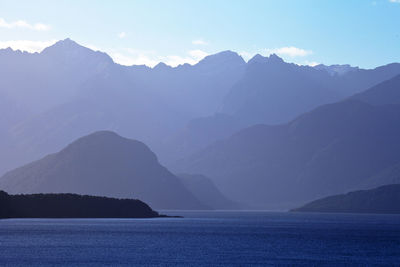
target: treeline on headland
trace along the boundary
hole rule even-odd
[[[3,191],[0,191],[0,218],[90,218],[143,218],[166,217],[153,210],[145,203],[139,200],[133,199],[121,199],[102,197],[73,194],[42,194],[10,195]]]

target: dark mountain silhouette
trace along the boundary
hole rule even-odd
[[[275,126],[258,125],[242,130],[230,137],[220,141],[176,164],[174,170],[182,172],[201,173],[211,178],[227,197],[240,202],[246,202],[253,205],[259,204],[262,209],[276,207],[287,208],[300,203],[328,195],[346,192],[366,187],[367,182],[376,175],[400,162],[400,144],[397,140],[400,133],[400,105],[374,105],[361,101],[362,95],[358,95],[356,99],[352,98],[333,104],[325,105],[301,116],[287,124]],[[392,81],[385,82],[367,91],[367,95],[381,87],[381,94],[400,88],[399,78],[395,77]],[[383,185],[385,181],[375,179],[375,185]]]
[[[210,179],[202,175],[178,174],[177,177],[179,177],[187,189],[198,199],[203,203],[212,208],[217,210],[238,209],[244,208],[243,206],[230,200],[225,197],[213,183]]]
[[[102,131],[81,138],[72,143],[58,153],[52,154],[41,159],[9,172],[0,178],[0,188],[10,193],[70,193],[123,198],[139,198],[157,209],[203,209],[207,208],[186,189],[179,179],[158,163],[156,155],[145,145],[141,142],[124,138],[112,132]]]
[[[0,191],[0,219],[9,218],[148,218],[161,217],[158,213],[154,211],[146,204],[140,200],[128,199],[120,199],[79,195],[73,194],[43,194],[21,195],[10,195],[3,191]]]
[[[347,213],[369,213],[392,214],[400,214],[400,184],[393,184],[379,187],[374,189],[351,192],[346,194],[336,195],[316,200],[301,207],[291,210],[297,212],[324,212]]]

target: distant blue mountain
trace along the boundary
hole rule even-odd
[[[74,193],[83,195],[104,196],[118,198],[131,198],[143,200],[155,209],[207,209],[211,208],[200,201],[189,191],[179,178],[172,174],[164,167],[160,165],[155,154],[145,145],[141,142],[124,138],[112,132],[106,131],[100,131],[78,139],[60,151],[9,172],[0,178],[0,188],[12,194],[53,193]]]
[[[371,70],[365,70],[348,66],[320,66],[312,67],[286,63],[275,54],[268,57],[257,55],[247,63],[244,75],[232,88],[224,101],[221,112],[234,116],[254,124],[259,123],[271,124],[284,123],[303,113],[323,104],[332,103],[371,87],[400,73],[400,64],[391,64]],[[332,72],[341,74],[332,76]]]
[[[7,124],[0,136],[4,136],[0,142],[0,158],[3,163],[0,167],[0,173],[58,150],[74,140],[95,131],[104,129],[113,130],[130,137],[144,141],[154,149],[158,148],[164,139],[182,127],[193,118],[214,114],[228,90],[241,76],[245,63],[239,55],[228,51],[206,57],[194,66],[188,64],[174,68],[166,67],[149,68],[144,66],[123,66],[113,63],[110,57],[103,53],[90,50],[66,38],[39,53],[30,54],[8,49],[0,51],[0,96],[4,94],[14,106],[3,106],[6,111],[17,110],[7,117]]]
[[[365,70],[347,65],[336,65],[328,66],[320,65],[312,67],[286,63],[276,55],[265,57],[256,54],[247,64],[242,78],[235,84],[227,95],[219,112],[214,115],[192,120],[188,125],[166,141],[167,146],[164,150],[160,149],[160,153],[166,151],[167,156],[166,164],[178,158],[183,158],[220,139],[228,137],[241,128],[247,127],[256,124],[273,124],[286,123],[301,114],[311,110],[323,104],[336,102],[391,78],[400,73],[400,64],[391,64],[371,70]]]
[[[331,75],[332,68],[323,69],[286,63],[275,54],[268,57],[256,56],[247,63],[236,52],[226,51],[208,56],[195,65],[186,64],[173,68],[162,63],[153,68],[142,66],[123,66],[114,63],[107,54],[84,47],[67,38],[38,53],[29,53],[7,49],[0,50],[0,111],[3,115],[0,119],[0,173],[37,159],[61,149],[78,138],[99,130],[111,130],[146,143],[159,155],[160,161],[168,164],[202,149],[215,141],[228,137],[239,130],[257,123],[283,123],[322,104],[334,102],[366,89],[400,73],[400,64],[393,64],[370,70],[354,69],[342,71],[340,75]]]
[[[381,105],[396,104],[400,104],[400,91],[399,87],[400,83],[400,75],[381,83],[378,85],[361,93],[355,95],[350,98],[352,99],[356,99],[367,103],[376,106]]]
[[[399,173],[400,153],[400,144],[397,139],[400,134],[400,94],[395,93],[400,89],[400,75],[377,85],[362,93],[340,102],[324,105],[300,116],[289,123],[275,126],[257,125],[242,130],[229,137],[216,142],[205,149],[177,163],[174,170],[203,174],[211,178],[228,197],[234,200],[244,202],[264,208],[289,208],[320,197],[394,182]]]

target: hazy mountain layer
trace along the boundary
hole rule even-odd
[[[122,198],[136,198],[144,201],[154,208],[159,209],[204,209],[208,208],[189,192],[179,179],[158,163],[156,155],[143,143],[121,137],[114,133],[105,131],[91,134],[75,141],[59,152],[47,156],[41,159],[9,172],[0,178],[0,188],[12,194],[29,193],[71,193]]]
[[[198,199],[203,203],[212,208],[217,210],[238,209],[244,208],[243,206],[228,199],[223,195],[210,179],[202,175],[178,174],[177,177],[179,177],[187,189]]]
[[[246,122],[271,124],[286,123],[301,114],[323,104],[332,103],[376,85],[381,82],[400,74],[400,64],[391,64],[374,69],[368,70],[353,68],[338,75],[331,75],[330,68],[322,69],[318,67],[301,66],[287,63],[275,55],[264,57],[257,55],[248,62],[243,77],[231,89],[224,102],[222,112],[237,117]]]
[[[174,68],[161,64],[153,68],[142,66],[126,67],[113,63],[110,57],[103,53],[90,50],[70,40],[61,41],[39,53],[30,54],[8,49],[0,50],[0,98],[7,98],[7,106],[0,107],[0,111],[5,110],[5,119],[1,118],[0,122],[6,121],[1,127],[0,158],[4,159],[0,168],[0,173],[58,150],[85,134],[100,130],[114,130],[126,136],[144,141],[158,151],[164,140],[183,127],[193,118],[211,115],[218,109],[231,86],[241,77],[245,63],[241,57],[233,52],[227,51],[206,57],[197,64],[192,66],[187,64]]]
[[[114,63],[108,55],[85,48],[66,38],[40,53],[29,54],[9,49],[0,50],[0,111],[3,115],[0,119],[0,174],[59,150],[78,138],[100,130],[111,130],[128,137],[143,141],[160,157],[160,161],[169,164],[203,149],[214,142],[228,138],[239,130],[257,123],[271,123],[286,122],[295,117],[322,104],[337,101],[392,77],[400,72],[400,64],[392,64],[369,70],[341,66],[309,67],[286,63],[276,55],[265,57],[257,55],[247,63],[236,53],[228,51],[208,56],[193,66],[186,64],[173,68],[161,63],[153,68],[142,66],[122,66]],[[311,159],[318,160],[323,147],[311,149],[306,140],[289,126],[300,124],[308,132],[306,138],[317,138],[321,127],[334,131],[338,130],[318,120],[306,122],[300,119],[285,126],[269,127],[266,135],[272,135],[271,144],[264,146],[269,152],[271,160],[266,160],[263,155],[255,154],[244,145],[243,152],[233,150],[226,160],[223,155],[204,167],[191,169],[192,164],[177,166],[186,172],[209,174],[228,196],[247,200],[249,182],[242,188],[234,183],[225,183],[227,175],[235,181],[242,177],[251,180],[258,176],[259,169],[267,168],[262,177],[274,177],[284,184],[285,179],[320,175],[321,170],[314,170],[314,161],[303,163]],[[352,127],[373,113],[368,105],[349,106],[339,116],[353,116],[352,108],[360,113],[356,120],[340,127]],[[275,191],[265,196],[255,180],[255,192],[262,192],[251,195],[255,203],[264,203],[267,198],[280,203],[283,196],[274,196]],[[309,192],[293,193],[293,201],[307,197]],[[248,160],[230,160],[237,154],[249,159],[251,163],[241,170]],[[385,103],[391,103],[396,95],[394,90]],[[274,156],[291,152],[289,159]],[[284,138],[294,138],[298,142],[291,147],[292,143]],[[263,148],[263,141],[259,141],[254,150]],[[295,149],[312,150],[305,155]],[[328,140],[320,146],[328,146],[334,140]],[[385,114],[389,108],[376,108]],[[204,160],[199,160],[194,166],[202,166]],[[287,160],[291,162],[287,167],[282,167]],[[396,163],[389,160],[387,168]],[[227,167],[224,174],[220,173],[221,168]],[[215,163],[225,161],[220,167]],[[338,185],[339,190],[348,186]],[[332,122],[339,119],[333,115]],[[322,190],[321,194],[332,192]],[[258,136],[253,138],[256,145]],[[386,120],[380,117],[382,124]],[[280,149],[278,143],[284,144]]]
[[[227,196],[235,200],[265,207],[291,207],[295,204],[332,194],[341,193],[365,187],[367,181],[384,170],[400,162],[400,144],[397,139],[400,134],[400,105],[374,105],[361,101],[364,97],[359,96],[333,104],[325,105],[301,116],[289,123],[277,126],[257,125],[243,130],[226,139],[219,141],[200,152],[176,164],[176,170],[203,174],[211,178]],[[365,92],[366,96],[377,90],[383,95],[400,88],[400,80],[398,76],[391,81],[382,83]],[[385,184],[384,180],[374,180],[379,185]],[[391,103],[400,102],[399,98],[392,99]]]

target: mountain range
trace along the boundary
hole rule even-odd
[[[222,192],[234,200],[266,208],[280,207],[287,208],[321,197],[384,184],[393,181],[398,173],[400,158],[400,144],[397,140],[400,133],[400,75],[337,103],[323,105],[302,115],[288,123],[272,126],[260,124],[241,130],[230,137],[217,142],[203,150],[177,163],[175,167],[177,171],[201,173],[213,179]]]
[[[118,197],[139,198],[157,209],[222,209],[236,207],[274,208],[287,209],[321,197],[400,181],[400,148],[397,139],[400,133],[400,63],[394,63],[368,70],[346,65],[330,65],[304,66],[285,62],[275,54],[265,57],[258,54],[246,62],[235,52],[225,51],[206,57],[195,65],[186,64],[174,67],[161,63],[152,68],[144,66],[123,66],[115,63],[107,54],[84,47],[67,38],[37,53],[29,53],[7,49],[0,50],[0,176],[0,189],[13,193],[74,193]],[[174,175],[171,171],[185,175]]]
[[[107,54],[84,47],[69,39],[65,39],[45,49],[40,53],[29,53],[7,49],[0,50],[0,96],[5,104],[0,106],[2,118],[0,149],[0,174],[59,150],[80,137],[99,130],[115,131],[124,136],[145,142],[159,157],[161,162],[168,165],[203,148],[215,141],[229,136],[238,130],[259,123],[283,123],[322,104],[334,102],[375,85],[400,73],[400,64],[391,64],[370,70],[352,68],[348,71],[338,71],[339,66],[311,67],[287,63],[274,54],[268,57],[257,55],[246,63],[236,52],[226,51],[208,56],[195,65],[184,64],[173,68],[162,63],[152,68],[141,66],[122,66],[113,62]],[[197,131],[209,133],[199,137]],[[229,126],[218,127],[213,130],[216,124]],[[332,76],[332,68],[336,74]]]
[[[112,132],[106,131],[100,131],[78,139],[60,151],[28,164],[7,173],[0,179],[0,188],[12,194],[55,193],[72,193],[84,195],[102,196],[118,198],[134,198],[142,200],[149,204],[152,208],[161,209],[225,209],[234,207],[234,203],[225,198],[205,176],[185,176],[179,178],[160,165],[156,156],[146,145],[141,142],[124,138]]]

